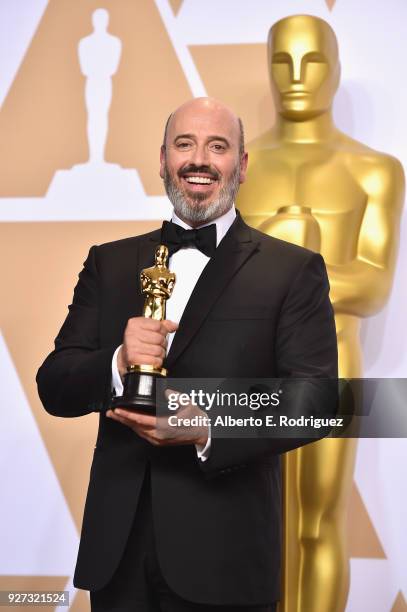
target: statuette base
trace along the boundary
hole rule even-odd
[[[155,415],[156,411],[156,379],[166,377],[166,370],[163,368],[154,368],[151,366],[130,366],[134,368],[126,373],[124,379],[124,390],[123,395],[114,397],[111,403],[111,408],[113,409],[121,407],[126,409]],[[144,369],[152,367],[150,371]]]

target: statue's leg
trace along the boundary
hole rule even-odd
[[[345,610],[349,584],[349,563],[346,545],[346,526],[347,510],[351,492],[357,441],[352,439],[324,439],[287,454],[284,465],[284,516],[285,520],[283,590],[280,611],[289,612],[341,612]],[[338,330],[339,369],[341,377],[359,376],[361,371],[361,358],[358,337],[358,322],[346,321],[346,334],[339,320]]]
[[[112,97],[112,85],[110,77],[100,78],[87,79],[85,90],[85,97],[88,114],[87,129],[90,162],[103,162],[105,148],[108,132],[109,109]]]
[[[150,296],[146,300],[144,308],[144,316],[147,318],[153,318],[153,307],[154,305],[152,300]]]
[[[349,565],[346,544],[346,520],[348,504],[351,492],[356,448],[356,439],[326,439],[299,450],[298,473],[298,493],[301,501],[300,530],[300,574],[298,611],[342,612],[345,610],[349,587]]]
[[[153,306],[153,311],[152,318],[159,321],[164,320],[165,316],[165,306],[164,299],[161,297],[154,297]]]
[[[280,609],[286,612],[344,612],[349,586],[349,567],[346,546],[346,523],[347,509],[351,491],[357,441],[353,439],[332,439],[328,438],[311,444],[288,454],[285,464],[285,511],[286,528],[284,602]]]

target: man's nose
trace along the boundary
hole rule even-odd
[[[208,165],[208,156],[209,152],[207,147],[206,144],[200,144],[202,145],[197,144],[197,146],[193,149],[191,162],[192,161],[196,166],[207,165]]]

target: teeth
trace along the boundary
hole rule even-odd
[[[191,177],[185,177],[185,180],[190,183],[199,184],[210,184],[214,182],[213,179],[211,179],[207,177],[193,176],[189,176]]]

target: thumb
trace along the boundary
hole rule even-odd
[[[178,323],[168,320],[163,320],[162,323],[166,329],[168,334],[176,331],[178,328]]]

